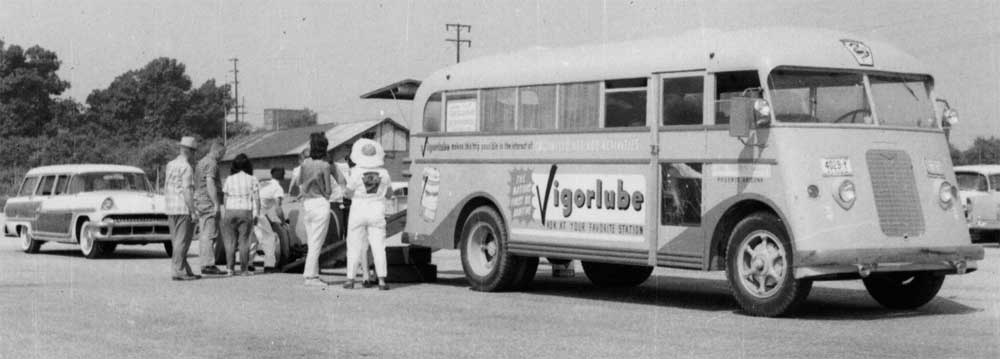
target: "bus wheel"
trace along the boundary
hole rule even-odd
[[[780,220],[773,214],[764,212],[757,212],[745,218],[736,225],[731,235],[727,252],[727,275],[733,295],[743,310],[754,316],[779,316],[792,311],[806,299],[812,287],[812,281],[794,279],[791,246],[785,229]]]
[[[510,254],[507,250],[508,233],[500,215],[497,211],[490,207],[483,206],[475,209],[468,216],[462,228],[462,233],[460,245],[462,264],[467,279],[473,289],[479,291],[499,291],[511,289],[524,285],[531,280],[527,275],[530,260]],[[533,269],[537,269],[537,257],[535,265]]]
[[[874,273],[863,279],[863,283],[871,296],[884,307],[895,309],[913,309],[924,305],[935,297],[943,284],[945,277],[941,274],[922,272],[923,273],[899,272],[897,273]]]
[[[582,261],[581,263],[585,273],[589,280],[595,285],[601,287],[630,287],[638,285],[646,281],[653,271],[653,267],[649,266],[642,266],[606,263]]]

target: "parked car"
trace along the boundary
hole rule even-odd
[[[969,225],[973,241],[1000,242],[1000,165],[974,165],[970,166],[959,166],[954,168],[962,202],[965,207],[966,218]]]
[[[8,200],[3,209],[7,219],[3,227],[3,236],[18,238],[25,253],[37,253],[44,242],[56,242],[78,244],[83,255],[88,258],[96,258],[113,252],[117,245],[143,245],[153,243],[162,243],[168,256],[172,254],[171,236],[163,196],[155,193],[144,172],[136,167],[105,164],[83,164],[36,167],[26,174],[16,194]]]

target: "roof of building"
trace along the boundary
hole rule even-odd
[[[239,153],[244,153],[250,158],[260,158],[297,155],[309,147],[309,134],[315,132],[324,132],[329,142],[328,150],[335,148],[361,135],[370,129],[387,121],[408,132],[408,128],[389,118],[378,120],[370,120],[337,124],[331,123],[285,130],[257,133],[235,139],[227,144],[226,155],[222,161],[232,161]]]
[[[954,171],[958,172],[960,171],[975,172],[983,174],[995,174],[1000,173],[1000,165],[966,165],[964,166],[958,166],[954,167]]]
[[[95,172],[116,172],[139,173],[144,173],[140,168],[129,166],[110,164],[65,164],[63,165],[56,165],[36,167],[30,170],[27,175],[65,174],[71,174]]]
[[[417,90],[421,83],[421,81],[410,79],[404,79],[372,91],[365,94],[361,95],[361,99],[377,99],[400,100],[413,100]]]

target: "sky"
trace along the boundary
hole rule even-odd
[[[93,90],[107,87],[115,77],[165,55],[183,62],[196,87],[210,78],[220,83],[233,81],[231,58],[238,58],[240,98],[245,100],[246,120],[259,126],[265,108],[310,108],[319,114],[319,122],[347,122],[389,116],[409,125],[410,102],[359,99],[361,94],[404,78],[422,79],[434,71],[455,62],[455,44],[444,40],[456,35],[446,30],[445,23],[471,24],[471,30],[461,36],[472,41],[471,47],[461,49],[463,60],[537,46],[560,47],[669,36],[692,29],[705,27],[729,30],[763,26],[800,26],[829,28],[851,32],[859,37],[887,41],[927,63],[935,77],[937,96],[945,98],[960,112],[960,122],[952,134],[957,147],[966,148],[976,136],[1000,136],[1000,0],[929,1],[925,0],[893,1],[826,0],[768,1],[580,0],[512,1],[482,0],[368,1],[100,0],[0,0],[0,40],[26,48],[36,44],[56,52],[62,61],[59,75],[73,85],[63,96],[83,102]]]

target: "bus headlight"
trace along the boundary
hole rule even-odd
[[[101,206],[101,210],[107,211],[108,210],[112,210],[114,207],[114,201],[109,197],[102,202]]]
[[[846,210],[850,209],[853,205],[856,199],[856,195],[855,186],[853,182],[849,180],[844,180],[839,186],[837,191],[834,197],[836,201],[840,206]]]
[[[947,210],[951,208],[953,204],[956,197],[956,188],[946,181],[941,184],[939,191],[939,204],[941,208]]]

